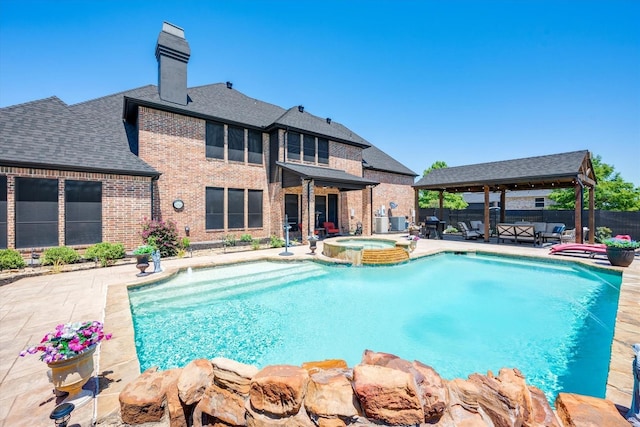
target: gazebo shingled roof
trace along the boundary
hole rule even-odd
[[[440,210],[443,202],[442,192],[485,192],[485,241],[488,241],[489,192],[501,191],[501,221],[504,221],[504,192],[529,189],[574,188],[576,196],[575,215],[576,241],[582,241],[582,188],[589,187],[589,228],[594,229],[594,189],[597,183],[589,150],[571,152],[454,167],[433,170],[413,185],[416,191],[416,209],[418,209],[418,195],[420,190],[440,191]],[[589,241],[593,243],[593,233],[589,233]]]
[[[578,179],[585,185],[595,185],[595,178],[589,152],[583,150],[572,152],[485,163],[439,169],[434,170],[414,184],[415,189],[430,190],[440,190],[450,192],[479,192],[484,191],[484,186],[488,184],[490,191],[530,189],[573,187]]]

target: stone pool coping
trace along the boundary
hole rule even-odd
[[[57,403],[46,377],[47,366],[34,356],[24,359],[17,357],[17,353],[29,344],[37,342],[44,333],[59,323],[82,319],[104,319],[106,330],[114,333],[114,339],[101,343],[96,362],[97,381],[95,385],[100,390],[94,402],[74,412],[72,423],[90,427],[93,420],[101,421],[117,413],[119,408],[118,395],[125,385],[139,375],[127,290],[127,286],[153,281],[176,274],[180,269],[206,267],[246,261],[268,260],[293,261],[315,259],[319,261],[334,262],[320,255],[322,248],[320,240],[315,255],[311,255],[308,246],[289,247],[292,256],[282,257],[283,248],[223,254],[215,254],[163,261],[164,272],[147,278],[137,278],[135,266],[131,264],[122,266],[26,278],[0,287],[0,397],[0,426],[15,425],[27,420],[46,425],[51,422],[47,417]],[[521,256],[579,262],[586,265],[623,271],[623,275],[607,385],[606,398],[623,407],[630,406],[633,381],[630,370],[633,356],[631,345],[640,339],[640,259],[625,269],[611,267],[606,259],[590,259],[586,257],[549,255],[548,249],[465,241],[420,239],[411,259],[448,251],[471,252]],[[407,237],[396,236],[400,241]]]

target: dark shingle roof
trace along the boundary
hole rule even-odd
[[[594,179],[588,150],[572,152],[486,163],[438,169],[433,170],[417,182],[414,187],[426,189],[447,189],[447,191],[469,191],[464,188],[469,188],[474,191],[486,184],[494,187],[499,185],[503,185],[511,188],[514,185],[551,185],[551,183],[566,184],[571,182],[578,174],[583,173],[585,161],[589,161],[590,178]]]
[[[281,107],[251,98],[234,89],[228,89],[224,83],[188,88],[189,103],[185,106],[179,105],[160,99],[157,88],[153,86],[154,90],[143,94],[134,94],[128,95],[132,103],[144,103],[154,105],[160,108],[185,114],[241,124],[259,128],[264,128],[271,124],[286,111]]]
[[[350,174],[342,170],[321,167],[281,162],[276,162],[276,164],[286,170],[306,179],[314,179],[318,185],[328,184],[332,186],[348,188],[363,188],[369,185],[377,185],[378,182]]]
[[[362,154],[363,158],[363,168],[390,172],[415,177],[419,174],[417,174],[384,152],[372,145],[364,150]]]
[[[346,142],[350,144],[368,148],[371,144],[344,126],[337,122],[333,121],[329,122],[325,119],[318,117],[307,112],[300,112],[296,106],[288,110],[272,124],[281,127],[293,128],[301,131],[319,135],[324,135],[334,140]]]
[[[57,97],[52,97],[41,100],[0,109],[0,164],[15,166],[57,168],[65,170],[113,172],[132,175],[155,176],[159,173],[129,151],[126,139],[122,139],[117,129],[124,133],[124,126],[121,120],[113,125],[87,114],[79,115]]]

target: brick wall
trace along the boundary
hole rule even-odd
[[[162,174],[155,184],[154,199],[154,213],[158,219],[175,221],[181,237],[185,235],[185,227],[189,227],[191,240],[197,242],[219,240],[228,235],[234,235],[238,238],[243,234],[250,234],[255,238],[268,237],[271,233],[273,225],[272,216],[274,212],[267,180],[266,159],[268,155],[268,135],[263,133],[263,165],[248,163],[245,148],[245,162],[237,162],[226,159],[207,158],[205,140],[206,124],[205,120],[185,116],[144,107],[139,107],[139,157]],[[206,187],[215,187],[227,189],[263,190],[263,227],[220,230],[206,230]],[[175,199],[182,199],[185,207],[178,212],[172,206]],[[247,204],[247,194],[245,190],[245,212]],[[246,216],[244,224],[249,224]]]
[[[373,205],[374,211],[384,205],[387,210],[386,215],[389,215],[389,204],[392,200],[399,206],[392,211],[392,216],[407,216],[411,219],[412,209],[415,209],[415,192],[412,186],[414,182],[413,177],[386,172],[366,169],[364,177],[381,183],[373,188]]]
[[[144,217],[149,217],[151,211],[150,198],[150,184],[151,178],[109,174],[77,172],[54,170],[10,167],[0,167],[0,173],[7,175],[7,218],[8,248],[15,248],[15,177],[50,179],[59,179],[58,203],[59,221],[58,228],[59,246],[65,245],[64,239],[65,234],[64,183],[65,179],[76,180],[97,181],[102,182],[102,241],[114,243],[119,242],[124,244],[127,251],[141,243],[138,234],[140,230],[140,224]],[[87,245],[75,247],[83,249]],[[34,248],[40,250],[43,248]]]

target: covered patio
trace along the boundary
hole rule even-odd
[[[439,191],[439,200],[440,218],[443,218],[444,200],[444,192],[454,193],[463,192],[484,192],[484,241],[489,243],[490,229],[490,192],[500,192],[500,223],[505,222],[506,191],[518,191],[536,189],[550,189],[573,188],[575,195],[574,214],[575,242],[583,242],[583,226],[588,227],[592,231],[588,236],[589,243],[594,243],[595,218],[594,214],[596,178],[593,169],[590,152],[586,150],[572,152],[463,166],[435,169],[414,184],[416,212],[419,210],[419,195],[421,190]],[[584,187],[588,189],[588,223],[582,219]]]

